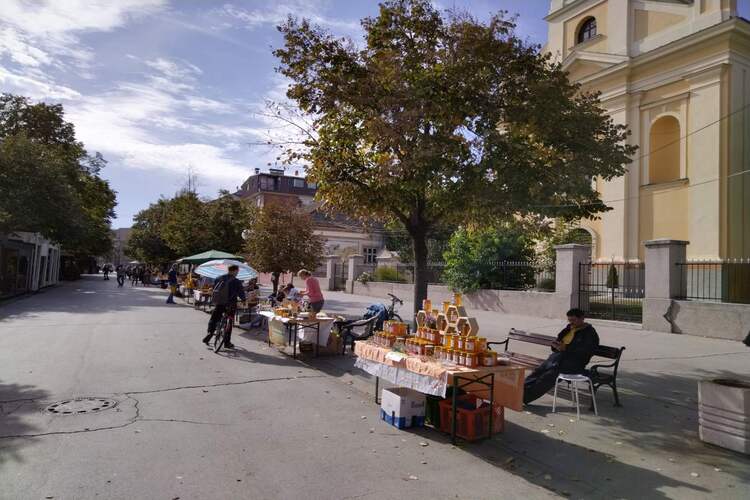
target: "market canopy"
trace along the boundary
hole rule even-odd
[[[226,252],[215,250],[210,250],[205,252],[182,258],[176,261],[181,264],[192,264],[199,265],[214,260],[229,259],[244,262],[245,260],[243,257],[234,255]]]
[[[257,278],[258,274],[253,268],[239,261],[230,259],[219,259],[210,261],[199,266],[195,269],[195,273],[201,276],[207,277],[212,279],[216,279],[228,273],[228,268],[233,265],[238,266],[239,270],[237,275],[237,279],[244,281]]]

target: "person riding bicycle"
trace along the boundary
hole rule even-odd
[[[211,300],[214,305],[214,309],[209,320],[207,334],[203,339],[203,343],[208,345],[223,314],[233,315],[235,310],[238,296],[242,301],[246,300],[244,289],[241,281],[236,278],[240,268],[236,265],[232,265],[228,267],[228,274],[221,276],[215,281]],[[225,347],[232,349],[234,346],[231,342],[231,330],[226,333]]]

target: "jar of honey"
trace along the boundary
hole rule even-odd
[[[462,305],[462,295],[459,293],[454,293],[454,305],[461,307]]]
[[[478,365],[478,355],[475,353],[471,352],[467,352],[465,356],[466,360],[466,366],[470,368],[476,368]]]
[[[476,340],[476,351],[481,352],[487,350],[487,339],[483,337],[477,337]]]
[[[465,350],[466,346],[465,337],[461,336],[457,336],[454,340],[455,343],[457,348],[462,351]]]
[[[487,350],[483,352],[482,359],[483,365],[488,367],[497,365],[497,353],[491,350]]]
[[[467,337],[465,341],[465,347],[466,351],[473,353],[477,352],[477,338],[475,337]]]
[[[447,313],[448,312],[448,308],[451,306],[451,302],[449,301],[443,301],[442,306],[443,304],[443,313]]]
[[[424,299],[423,302],[423,306],[422,310],[428,312],[432,310],[432,301],[429,299]]]
[[[466,365],[466,353],[463,351],[459,351],[459,355],[458,362],[459,365],[464,366]]]

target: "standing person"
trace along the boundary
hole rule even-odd
[[[123,265],[118,265],[116,269],[116,280],[117,278],[118,287],[122,287],[124,285],[126,272],[125,273],[125,269]]]
[[[168,277],[169,295],[166,301],[167,304],[175,304],[174,297],[175,293],[176,295],[177,283],[177,274],[176,265],[173,264],[170,269],[168,273]]]
[[[298,276],[305,281],[305,289],[300,291],[299,290],[299,295],[308,297],[310,309],[316,314],[322,310],[325,301],[320,286],[319,281],[313,276],[311,272],[305,269],[303,269],[298,272]]]
[[[151,281],[151,275],[149,267],[145,267],[142,274],[142,278],[141,281],[144,286],[149,286]]]
[[[228,267],[228,274],[221,276],[215,281],[213,290],[212,301],[214,305],[214,309],[209,320],[207,334],[202,340],[207,346],[214,333],[216,328],[223,314],[233,315],[235,310],[238,296],[243,301],[247,300],[243,287],[242,282],[236,278],[240,268],[236,265],[232,265]],[[226,335],[225,347],[230,349],[235,347],[231,342],[231,330]]]
[[[131,286],[136,286],[139,280],[139,274],[141,273],[141,269],[139,265],[132,270],[131,275]]]
[[[104,276],[104,280],[109,280],[109,276],[110,268],[108,264],[105,264],[104,268],[103,269]]]
[[[567,312],[568,325],[557,335],[557,341],[552,347],[553,353],[526,378],[524,386],[524,405],[537,399],[554,387],[559,374],[582,374],[599,344],[599,338],[595,328],[584,321],[584,313],[581,309],[575,308]]]

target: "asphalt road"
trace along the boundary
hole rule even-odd
[[[236,352],[216,355],[200,342],[208,316],[183,305],[165,305],[165,292],[152,288],[116,288],[116,281],[89,278],[0,306],[0,499],[275,499],[506,498],[533,499],[554,496],[555,484],[544,486],[506,468],[492,450],[481,445],[454,447],[436,431],[401,432],[379,421],[370,397],[334,370],[317,369],[291,359],[266,346],[254,333],[235,335]],[[109,408],[90,413],[54,414],[45,410],[50,404],[80,397],[96,397],[110,401]]]

